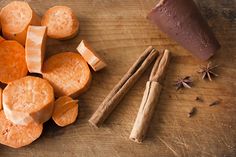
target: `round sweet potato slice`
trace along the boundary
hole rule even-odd
[[[23,45],[25,45],[25,41],[26,37],[27,29],[29,25],[40,25],[41,21],[40,17],[32,10],[27,2],[21,1],[14,1],[2,8],[0,15],[2,28],[3,36],[7,39],[17,40],[17,41]]]
[[[28,72],[26,63],[25,58],[25,50],[23,46],[16,41],[10,40],[5,40],[0,43],[0,82],[5,83],[7,83],[6,84],[10,82],[21,78],[27,75],[27,71]]]
[[[55,95],[56,97],[65,96],[77,97],[78,95],[87,90],[91,81],[91,75],[90,70],[86,62],[82,57],[80,54],[72,52],[63,52],[50,57],[49,59],[44,62],[42,74],[43,74],[43,78],[49,81],[53,87],[54,89]]]
[[[54,108],[54,109],[52,117],[53,121],[59,126],[63,127],[73,123],[76,119],[78,114],[78,100],[73,100],[72,98],[67,96],[64,96],[59,98],[55,101]]]
[[[48,81],[38,77],[28,76],[9,83],[3,91],[3,107],[6,118],[13,122],[15,124],[22,125],[26,125],[32,122],[43,123],[50,119],[53,111],[54,103],[54,95],[52,86],[50,85]]]
[[[73,12],[72,9],[66,6],[55,6],[47,10],[42,19],[41,24],[43,26],[47,26],[47,35],[51,38],[64,40],[66,39],[73,38],[77,33],[79,29],[79,22],[76,16]]]
[[[7,119],[6,119],[5,115],[3,111],[0,111],[0,143],[7,146],[14,148],[19,148],[27,145],[31,143],[41,136],[41,134],[43,129],[43,125],[34,122],[29,124],[25,126],[13,124],[12,122]]]

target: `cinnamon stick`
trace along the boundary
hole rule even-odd
[[[134,125],[129,138],[133,141],[138,143],[142,142],[145,136],[153,114],[156,105],[158,101],[158,100],[162,87],[161,83],[163,79],[169,60],[170,56],[170,52],[166,49],[157,59],[153,67],[149,80],[146,84],[146,88],[144,92],[143,98],[136,118]]]
[[[147,68],[151,63],[157,56],[158,55],[158,51],[151,46],[149,46],[141,55],[138,59],[123,77],[118,83],[111,91],[100,105],[98,108],[89,120],[89,121],[93,126],[98,127],[101,125],[114,109],[124,96],[140,77]]]

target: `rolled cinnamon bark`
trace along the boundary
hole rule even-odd
[[[150,75],[149,80],[146,84],[146,86],[141,104],[135,121],[129,139],[135,142],[140,143],[144,140],[147,130],[150,124],[151,118],[154,112],[155,106],[157,105],[159,96],[161,91],[162,87],[160,83],[163,81],[165,73],[167,69],[167,66],[169,62],[170,58],[170,51],[166,49],[164,52],[160,54],[155,63],[152,69],[152,71]]]
[[[146,84],[146,86],[142,100],[137,116],[132,130],[129,139],[131,140],[138,143],[142,143],[143,139],[144,139],[148,128],[156,105],[158,102],[159,96],[161,92],[162,86],[158,82],[152,81],[148,81]]]
[[[160,0],[160,1],[152,11],[148,14],[148,18],[170,37],[176,41],[181,45],[188,50],[195,56],[203,60],[206,60],[213,56],[216,51],[220,48],[219,44],[213,33],[207,23],[202,16],[193,0]]]
[[[129,70],[110,92],[104,100],[99,106],[98,108],[93,114],[89,120],[89,123],[96,127],[99,127],[111,113],[118,104],[129,90],[135,83],[140,77],[152,62],[158,55],[158,51],[151,46],[149,46],[141,55],[138,59]]]

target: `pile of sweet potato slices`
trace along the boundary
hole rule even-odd
[[[79,22],[75,14],[70,7],[62,6],[54,6],[46,11],[42,18],[36,14],[27,2],[19,1],[13,1],[2,8],[0,13],[2,36],[0,36],[0,83],[5,84],[5,88],[0,89],[0,143],[14,148],[18,148],[30,144],[41,135],[43,128],[43,124],[51,118],[59,126],[64,127],[76,121],[78,113],[78,96],[86,91],[89,87],[91,80],[91,73],[88,63],[94,71],[102,70],[106,65],[105,63],[91,47],[86,41],[82,40],[77,49],[78,52],[61,52],[45,60],[46,45],[47,37],[59,40],[64,40],[72,38],[78,34],[79,26]],[[30,76],[26,76],[31,73],[37,73],[42,77]]]

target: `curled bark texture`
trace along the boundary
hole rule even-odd
[[[155,81],[161,83],[163,80],[167,66],[169,62],[170,58],[170,51],[166,49],[165,49],[163,53],[160,54],[155,63],[151,72],[149,79],[151,81]]]
[[[110,114],[117,105],[122,99],[124,96],[140,77],[143,73],[148,67],[155,58],[157,57],[158,53],[152,46],[149,46],[141,55],[131,68],[129,70],[119,82],[112,90],[107,96],[89,120],[89,121],[93,126],[98,127],[101,125]]]
[[[163,80],[167,66],[169,62],[170,57],[170,53],[169,50],[164,50],[164,52],[160,54],[155,63],[151,72],[149,80],[146,84],[146,88],[143,97],[137,116],[132,130],[129,138],[133,141],[138,143],[142,142],[146,134],[148,128],[156,105],[162,88],[161,87],[160,83]]]
[[[150,122],[152,116],[160,94],[162,86],[157,82],[153,81],[149,81],[146,83],[146,87],[142,100],[138,113],[138,114],[135,121],[134,126],[131,132],[130,136],[130,140],[140,143],[142,142],[144,138]]]

